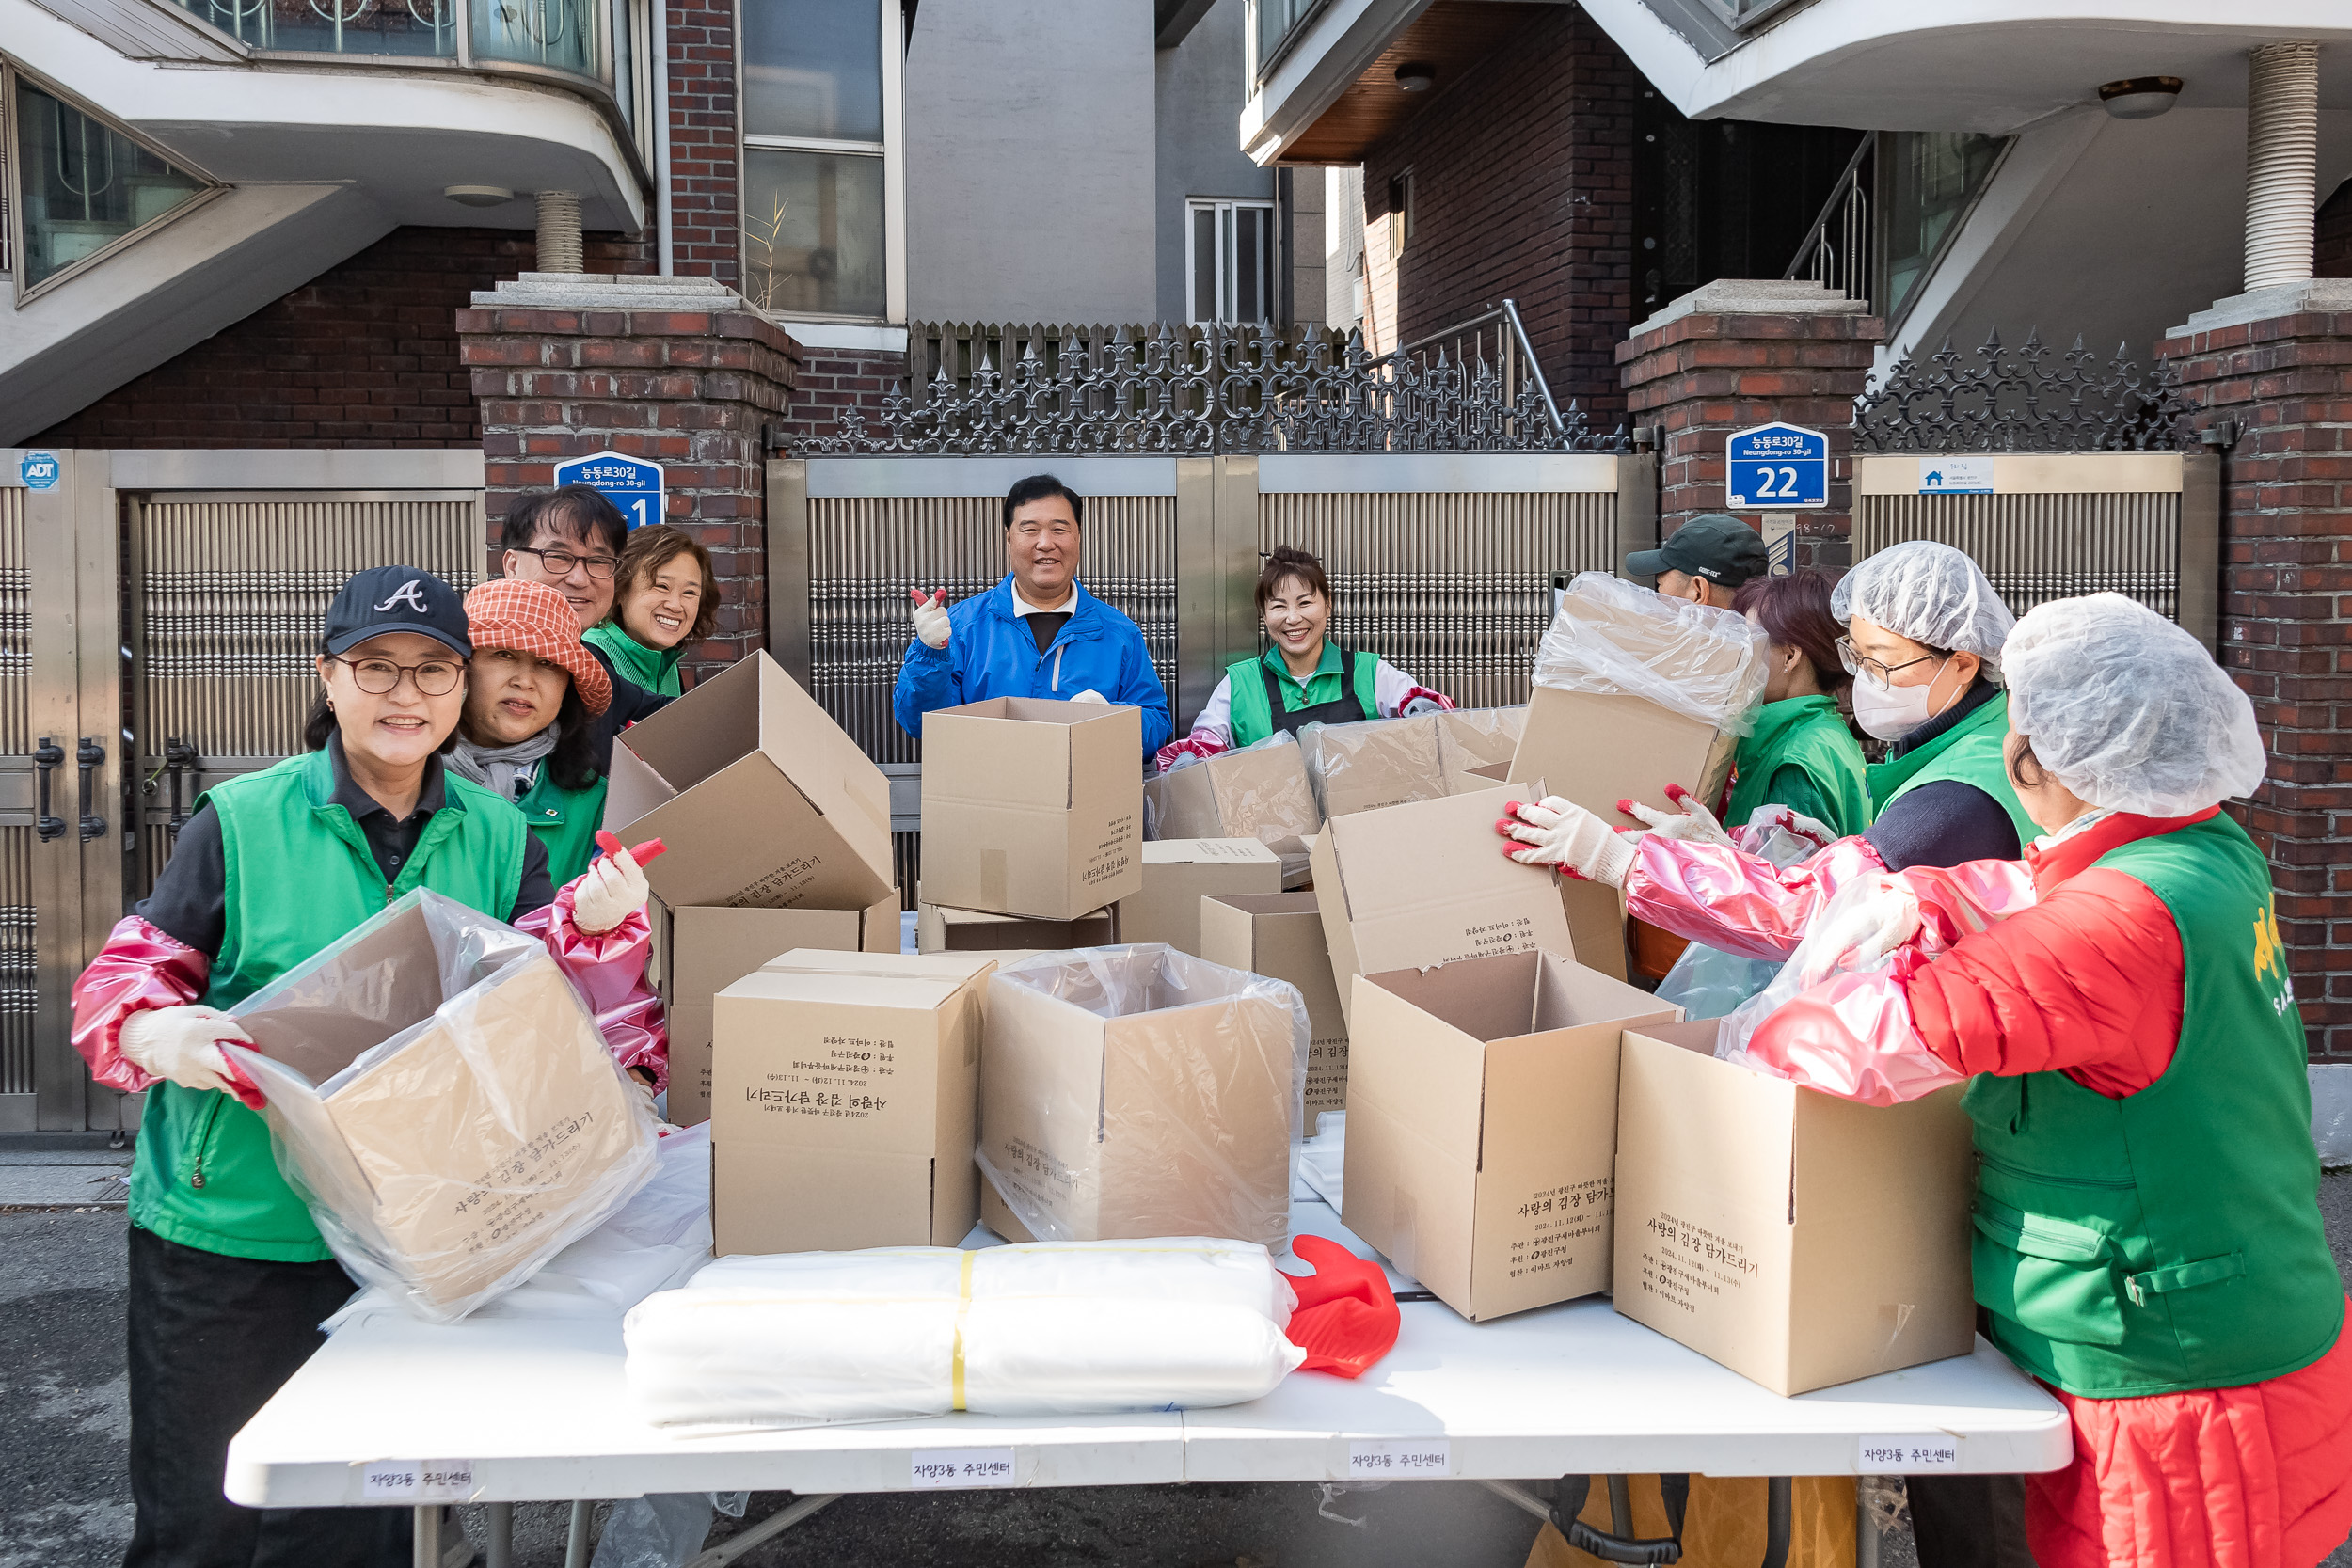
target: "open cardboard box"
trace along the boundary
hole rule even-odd
[[[1343,1195],[1346,1226],[1462,1315],[1476,1323],[1604,1290],[1610,1286],[1612,1192],[1620,1038],[1628,1026],[1672,1023],[1681,1010],[1550,953],[1526,952],[1356,977]]]
[[[757,651],[615,738],[604,824],[629,845],[660,836],[669,851],[644,868],[652,892],[674,910],[695,905],[865,911],[895,888],[887,780],[820,706],[767,653]]]
[[[1201,957],[1203,898],[1229,895],[1279,894],[1284,878],[1281,860],[1271,848],[1253,838],[1195,839],[1154,840],[1142,845],[1143,887],[1119,903],[1120,940],[1124,942],[1164,942],[1186,953]]]
[[[660,911],[657,925],[668,934],[662,949],[666,979],[662,989],[669,1022],[669,1120],[688,1127],[709,1117],[714,998],[719,992],[775,957],[799,948],[895,954],[900,948],[900,901],[895,889],[866,910],[771,909],[697,906]]]
[[[1071,920],[1050,920],[954,909],[930,903],[919,903],[917,920],[917,950],[925,955],[965,952],[1000,954],[1012,950],[1051,950],[1108,945],[1119,942],[1119,906],[1108,906]]]
[[[1299,1122],[1307,1039],[1303,1006],[1292,986],[1231,970],[1157,944],[1051,955],[1001,970],[991,978],[981,1082],[982,1220],[1009,1240],[1087,1241],[1205,1234],[1283,1247],[1289,1234],[1290,1151]]]
[[[713,1226],[718,1256],[905,1245],[956,1245],[977,1219],[977,1175],[972,1157],[984,984],[995,959],[984,955],[915,956],[798,950],[779,956],[726,987],[717,997],[711,1125]]]
[[[922,879],[924,898],[952,908],[1053,920],[1076,919],[1141,889],[1142,835],[1140,713],[1132,706],[1001,697],[925,715],[922,786]]]
[[[1312,847],[1313,878],[1334,975],[1344,1010],[1352,1011],[1351,977],[1502,953],[1541,950],[1573,958],[1575,944],[1552,872],[1508,860],[1493,827],[1508,800],[1542,791],[1540,784],[1440,798],[1332,818]]]
[[[1306,892],[1221,895],[1202,899],[1200,956],[1213,963],[1286,982],[1297,988],[1307,1010],[1310,1032],[1310,1055],[1304,1100],[1307,1135],[1313,1136],[1320,1113],[1344,1111],[1348,1064],[1348,1034],[1315,893]]]
[[[1975,1172],[1970,1121],[1961,1108],[1959,1085],[1893,1108],[1856,1104],[1713,1057],[1719,1021],[1627,1028],[1621,1060],[1616,1166],[1615,1309],[1785,1396],[1969,1353],[1975,1338],[1969,1237]]]
[[[1282,857],[1286,886],[1305,879],[1307,841],[1319,830],[1321,820],[1300,747],[1285,735],[1278,743],[1231,751],[1145,780],[1144,792],[1151,817],[1152,837],[1159,840],[1255,838]]]
[[[1617,980],[1629,980],[1624,898],[1620,891],[1599,883],[1555,874],[1557,888],[1568,923],[1578,962]],[[1496,784],[1509,783],[1512,766],[1508,761],[1464,769],[1455,780],[1454,794],[1493,789]],[[1540,784],[1517,788],[1512,798],[1539,800],[1546,792]]]

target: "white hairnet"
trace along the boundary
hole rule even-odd
[[[2191,815],[2231,798],[2250,795],[2265,778],[2266,760],[2250,701],[2190,633],[2120,594],[2104,593],[2047,603],[2031,610],[2010,634],[2005,648],[2011,727],[2028,737],[2039,764],[2074,794],[2097,807],[2161,817]]]
[[[1975,562],[1956,547],[1930,541],[1913,539],[1865,558],[1840,578],[1832,592],[1832,616],[1844,623],[1857,614],[1900,636],[1933,648],[1975,654],[1999,673],[2001,648],[2016,621]]]

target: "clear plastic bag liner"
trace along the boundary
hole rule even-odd
[[[1441,753],[1439,713],[1333,724],[1313,723],[1303,726],[1299,737],[1317,807],[1324,818],[1442,797],[1449,793]]]
[[[739,1425],[936,1415],[959,1408],[988,1414],[1064,1414],[1205,1407],[1262,1397],[1303,1356],[1282,1335],[1295,1298],[1264,1247],[1210,1238],[1165,1238],[1135,1243],[1031,1243],[982,1249],[911,1248],[723,1259],[700,1271],[687,1289],[656,1293],[631,1312],[625,1325],[628,1386],[633,1409],[648,1422]]]
[[[990,980],[991,988],[1021,987],[1104,1020],[1176,1014],[1161,1043],[1173,1050],[1195,1050],[1195,1060],[1161,1064],[1183,1098],[1113,1108],[1101,1102],[1055,1106],[1064,1123],[1092,1121],[1098,1144],[1116,1152],[1125,1187],[1181,1189],[1207,1202],[1204,1217],[1221,1219],[1217,1232],[1252,1241],[1279,1241],[1288,1236],[1288,1200],[1305,1125],[1304,1094],[1311,1043],[1304,998],[1292,984],[1212,963],[1165,944],[1148,943],[1048,953],[1000,969]],[[1223,1078],[1200,1044],[1205,1030],[1232,1061],[1258,1068],[1287,1051],[1290,1068],[1282,1113],[1288,1124],[1289,1169],[1278,1190],[1246,1169],[1236,1117],[1264,1110],[1230,1098],[1279,1075],[1241,1071]],[[989,1155],[989,1129],[983,1125],[976,1160],[985,1178],[1023,1227],[1037,1241],[1067,1243],[1081,1240],[1024,1173],[1006,1170]],[[1101,1080],[1060,1074],[1040,1087],[1040,1093],[1075,1092]]]
[[[601,1225],[554,1256],[532,1278],[469,1314],[475,1319],[617,1319],[655,1291],[680,1286],[711,1259],[709,1124],[662,1135],[657,1144],[655,1174],[631,1198]],[[398,1310],[389,1291],[373,1286],[356,1295],[321,1326],[326,1333],[376,1313]]]
[[[538,941],[440,895],[421,891],[406,895],[293,972],[230,1009],[261,1048],[227,1047],[263,1092],[275,1159],[339,1260],[362,1284],[380,1286],[412,1316],[453,1321],[519,1284],[621,1208],[655,1172],[658,1120],[624,1077],[574,986]],[[377,1038],[319,1082],[278,1055],[323,1063],[371,1033]],[[334,1006],[346,967],[355,974],[351,1014]]]
[[[1715,949],[1694,940],[1684,948],[1657,988],[1659,1001],[1683,1007],[1685,1020],[1699,1021],[1725,1017],[1771,983],[1784,966],[1774,960],[1751,958]]]
[[[1535,685],[1571,691],[1631,695],[1739,736],[1751,731],[1768,673],[1766,635],[1734,611],[1666,597],[1650,589],[1600,572],[1577,574],[1539,644],[1534,673]]]
[[[717,1513],[739,1519],[748,1509],[748,1492],[724,1493],[656,1494],[615,1501],[601,1528],[590,1568],[681,1568],[700,1551]]]
[[[1285,731],[1263,740],[1204,758],[1186,753],[1144,786],[1145,838],[1253,837],[1284,856],[1296,849],[1303,857],[1303,839],[1318,831],[1321,816],[1297,751],[1298,741]]]

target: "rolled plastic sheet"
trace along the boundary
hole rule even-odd
[[[1539,646],[1534,673],[1535,685],[1571,691],[1635,696],[1734,735],[1751,731],[1768,673],[1766,635],[1736,612],[1661,595],[1652,590],[1603,573],[1586,571],[1573,578]]]
[[[687,1288],[651,1295],[626,1319],[627,1380],[631,1407],[649,1423],[747,1425],[927,1416],[960,1410],[1013,1416],[1200,1408],[1246,1402],[1269,1392],[1305,1355],[1283,1336],[1295,1298],[1264,1247],[1210,1238],[1165,1238],[1143,1243],[1034,1243],[973,1250],[921,1248],[729,1258],[706,1267]]]
[[[1832,896],[1774,980],[1720,1022],[1715,1054],[1722,1059],[1866,1103],[1887,1105],[1919,1098],[1963,1077],[1930,1052],[1916,1032],[1903,981],[1968,936],[2035,903],[2035,891],[2024,863],[1983,861],[1948,868],[1922,868],[1855,879]],[[1847,912],[1892,888],[1907,891],[1918,901],[1919,927],[1909,942],[1867,962],[1857,957]]]
[[[1180,1228],[1278,1245],[1289,1236],[1289,1199],[1305,1127],[1304,1096],[1311,1038],[1300,991],[1290,983],[1218,965],[1158,942],[1047,953],[1001,969],[990,978],[991,1014],[982,1067],[984,1109],[976,1161],[996,1194],[1033,1240],[1064,1243],[1151,1234]],[[991,1104],[1004,1101],[988,1087],[1008,1038],[1041,1016],[1060,1069],[1025,1075],[1020,1088],[1032,1164],[1015,1170],[995,1155],[1005,1130],[991,1125]],[[1087,1211],[1135,1226],[1107,1237],[1079,1233],[1067,1215]],[[1074,1028],[1066,1009],[1104,1022],[1098,1029]],[[1051,1128],[1087,1146],[1053,1148]],[[1073,1047],[1084,1039],[1091,1070],[1079,1070]]]
[[[442,896],[422,890],[407,895],[232,1010],[258,1048],[225,1047],[263,1092],[275,1160],[338,1259],[361,1283],[382,1287],[406,1312],[432,1321],[451,1321],[516,1287],[624,1206],[654,1174],[659,1123],[645,1099],[628,1083],[574,986],[539,941]],[[344,1064],[315,1079],[296,1065],[329,1066]]]

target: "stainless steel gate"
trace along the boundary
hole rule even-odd
[[[1973,493],[1950,493],[1942,471],[1955,460],[1950,454],[1859,456],[1854,461],[1854,552],[1857,559],[1906,539],[1924,538],[1952,545],[1975,559],[2014,613],[2057,598],[2104,591],[2122,593],[2177,621],[2212,649],[2217,645],[2221,560],[2218,457],[2207,451],[1963,453],[1960,459],[1980,467],[1986,489]]]
[[[54,487],[24,489],[20,451],[0,451],[0,1131],[108,1129],[135,1125],[139,1102],[91,1085],[70,1043],[70,987],[125,909],[144,895],[168,856],[173,819],[210,784],[294,752],[312,685],[310,657],[327,599],[354,569],[404,561],[439,572],[462,588],[479,578],[485,559],[479,451],[61,451]]]

